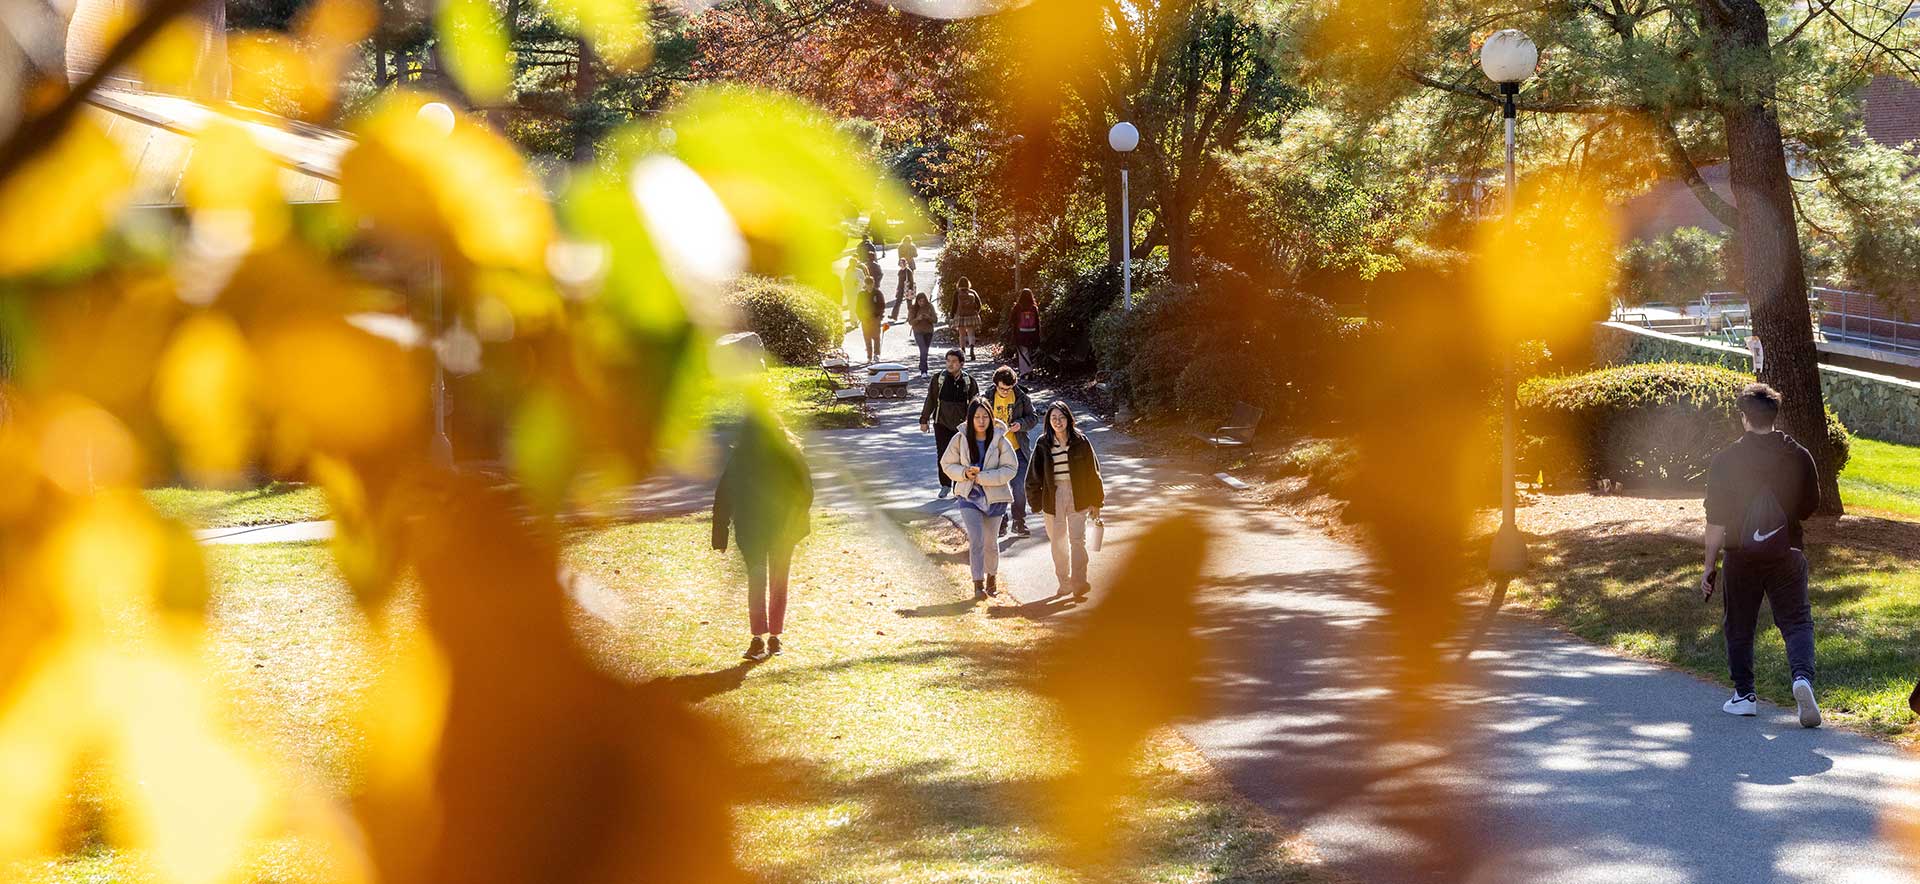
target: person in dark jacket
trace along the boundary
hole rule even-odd
[[[1715,571],[1723,548],[1727,554],[1717,582],[1723,583],[1724,631],[1734,696],[1722,706],[1729,714],[1749,716],[1757,714],[1753,667],[1753,643],[1761,600],[1766,600],[1784,642],[1792,674],[1791,688],[1803,727],[1818,727],[1822,718],[1811,686],[1815,675],[1814,628],[1808,590],[1809,573],[1801,522],[1816,512],[1821,498],[1816,465],[1807,449],[1774,427],[1782,398],[1766,384],[1750,384],[1736,399],[1746,433],[1711,461],[1705,504],[1705,571],[1701,586],[1704,598],[1710,598],[1716,587]]]
[[[950,441],[966,418],[968,404],[979,396],[979,387],[973,377],[965,373],[964,354],[957,348],[948,351],[945,357],[946,369],[936,374],[930,382],[919,423],[921,432],[928,432],[930,420],[936,444],[936,467],[941,487],[938,497],[944,498],[952,491],[953,481],[938,465],[939,458],[944,455]]]
[[[897,320],[903,305],[911,300],[916,290],[914,262],[904,254],[898,260],[896,295],[891,307],[890,317]]]
[[[1014,482],[1011,525],[1010,530],[1006,520],[1002,521],[1000,528],[1002,535],[1009,530],[1017,537],[1030,537],[1030,531],[1025,522],[1028,506],[1028,497],[1025,490],[1030,460],[1030,438],[1037,416],[1028,393],[1018,382],[1018,376],[1010,366],[1000,366],[993,374],[994,387],[991,396],[994,419],[1009,428],[1008,438],[1014,447],[1019,461],[1019,469]]]
[[[1009,331],[1008,338],[1016,353],[1019,373],[1023,377],[1032,371],[1034,351],[1040,344],[1040,312],[1030,289],[1022,289],[1007,317]]]
[[[750,419],[743,427],[728,456],[715,493],[712,524],[714,549],[725,552],[730,528],[746,564],[751,642],[742,658],[756,662],[781,653],[789,574],[795,546],[809,533],[813,489],[809,469],[797,438],[777,423]]]
[[[928,356],[938,318],[934,304],[926,292],[915,293],[908,309],[908,319],[919,354],[919,375],[925,377],[928,373]]]
[[[877,360],[881,351],[881,338],[884,328],[882,324],[886,303],[884,295],[879,286],[879,278],[875,276],[868,279],[868,289],[861,298],[858,304],[858,320],[861,328],[863,344],[866,355],[866,361],[870,364]]]
[[[1086,529],[1089,519],[1097,520],[1104,501],[1104,487],[1096,453],[1087,438],[1078,431],[1070,406],[1057,400],[1046,409],[1044,429],[1032,455],[1032,465],[1026,478],[1027,495],[1043,513],[1061,595],[1084,596],[1090,588],[1087,577]]]

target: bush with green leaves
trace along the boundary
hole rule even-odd
[[[727,294],[726,301],[737,313],[742,327],[759,335],[768,353],[781,362],[791,365],[813,365],[837,341],[840,322],[837,308],[818,293],[799,285],[763,277],[745,277]]]
[[[1147,292],[1130,315],[1115,306],[1096,319],[1091,337],[1096,363],[1109,374],[1117,393],[1141,413],[1168,414],[1202,422],[1226,417],[1238,401],[1263,409],[1269,422],[1280,425],[1325,403],[1339,352],[1355,335],[1324,301],[1291,290],[1265,288],[1225,268],[1212,268],[1193,285],[1160,284]]]
[[[1719,366],[1678,363],[1647,363],[1612,367],[1573,375],[1531,378],[1519,386],[1520,441],[1524,448],[1522,474],[1544,473],[1550,484],[1575,487],[1605,479],[1633,486],[1697,486],[1703,484],[1712,456],[1740,437],[1742,428],[1735,401],[1752,376]],[[1819,466],[1823,473],[1845,466],[1851,435],[1829,408],[1826,427],[1838,460]]]
[[[1043,363],[1067,373],[1081,373],[1094,369],[1098,364],[1094,342],[1096,319],[1107,311],[1119,311],[1124,302],[1122,269],[1116,265],[1105,265],[1077,275],[1043,307],[1039,356]],[[1144,303],[1143,295],[1148,288],[1159,285],[1164,274],[1159,263],[1136,262],[1133,282],[1136,298]]]
[[[939,305],[943,316],[952,316],[957,281],[967,279],[982,299],[983,309],[982,340],[990,339],[1012,297],[1014,252],[1012,240],[1007,237],[983,237],[962,233],[950,236],[937,261],[940,284]]]

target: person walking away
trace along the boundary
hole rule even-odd
[[[1019,374],[1023,377],[1032,371],[1034,351],[1040,344],[1040,312],[1030,289],[1022,289],[1009,315],[1010,339],[1016,351]]]
[[[904,235],[896,251],[900,257],[914,263],[917,268],[918,249],[911,235]]]
[[[928,432],[930,420],[936,445],[936,469],[940,484],[939,498],[945,498],[954,486],[941,463],[951,439],[956,436],[966,417],[968,404],[979,397],[978,384],[971,375],[966,374],[964,355],[956,347],[945,354],[945,369],[930,381],[919,424],[921,433]]]
[[[789,575],[795,547],[810,530],[809,511],[814,497],[810,474],[800,443],[784,426],[755,419],[746,423],[729,453],[715,492],[712,523],[713,548],[725,552],[730,529],[746,564],[748,583],[748,614],[752,638],[743,659],[756,662],[781,653]]]
[[[1756,715],[1753,664],[1753,645],[1760,603],[1765,598],[1784,643],[1791,670],[1791,686],[1802,727],[1818,727],[1822,720],[1812,686],[1815,675],[1815,641],[1808,586],[1809,572],[1801,522],[1816,512],[1820,501],[1817,468],[1809,451],[1775,426],[1782,397],[1769,386],[1755,383],[1744,388],[1736,401],[1745,431],[1739,440],[1715,456],[1710,465],[1706,498],[1705,571],[1701,585],[1704,598],[1710,598],[1718,583],[1723,583],[1724,631],[1734,696],[1722,706],[1730,715]],[[1718,580],[1714,571],[1723,548],[1727,556]]]
[[[982,323],[982,302],[979,295],[972,289],[969,279],[962,278],[959,282],[955,300],[955,304],[951,323],[956,332],[959,346],[965,350],[970,361],[976,358],[975,351],[978,331]]]
[[[843,322],[858,316],[858,301],[865,292],[867,287],[864,265],[857,255],[850,254],[843,277]]]
[[[1010,531],[1017,537],[1031,537],[1026,522],[1028,499],[1026,488],[1030,459],[1029,439],[1037,417],[1028,392],[1018,384],[1018,376],[1011,367],[1002,365],[993,373],[994,389],[992,400],[995,421],[1007,425],[1009,442],[1014,445],[1019,462],[1019,469],[1014,481]],[[999,528],[1004,535],[1009,529],[1008,521],[1003,520]]]
[[[877,280],[873,280],[859,302],[858,316],[867,363],[875,363],[880,352],[882,327],[881,322],[885,307],[885,299],[878,286]]]
[[[925,293],[916,293],[908,309],[908,319],[919,353],[919,374],[923,377],[928,374],[928,356],[937,319],[937,313],[930,297]]]
[[[900,310],[903,304],[912,298],[916,290],[913,261],[903,255],[898,262],[896,294],[891,311],[891,318],[898,320]]]
[[[992,405],[977,399],[968,404],[963,431],[951,440],[941,459],[942,470],[954,483],[954,493],[959,502],[958,508],[969,542],[969,558],[976,600],[997,595],[998,524],[1003,518],[1012,499],[1011,485],[1018,470],[1018,459],[1009,441],[1007,425],[992,419]]]
[[[1079,432],[1070,407],[1063,401],[1054,401],[1046,411],[1043,428],[1032,455],[1032,464],[1026,479],[1027,495],[1043,513],[1060,593],[1084,597],[1089,589],[1086,532],[1089,519],[1097,520],[1104,501],[1104,488],[1097,457],[1091,443]]]

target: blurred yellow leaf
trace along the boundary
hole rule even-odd
[[[303,7],[295,26],[303,42],[323,48],[344,48],[353,46],[369,36],[378,22],[379,8],[370,0],[316,0]]]
[[[491,0],[441,0],[437,23],[444,47],[443,52],[450,72],[472,98],[480,102],[493,103],[505,97],[512,80],[512,58],[507,31]]]
[[[558,512],[567,499],[572,481],[582,461],[582,442],[577,431],[579,425],[564,399],[554,390],[544,389],[533,392],[522,401],[513,419],[508,444],[508,455],[513,468],[534,503],[547,513]]]
[[[246,340],[234,321],[221,314],[209,312],[195,315],[182,324],[162,357],[155,376],[155,412],[180,447],[184,468],[194,480],[203,484],[229,485],[243,478],[242,472],[250,461],[256,440],[256,370]]]
[[[254,31],[229,35],[228,52],[231,75],[231,102],[237,106],[261,109],[295,119],[313,120],[322,118],[333,103],[335,85],[329,71],[317,70],[311,57],[292,37],[275,32]]]
[[[85,118],[72,122],[52,145],[0,182],[0,260],[0,275],[18,275],[45,269],[95,241],[119,213],[132,183],[132,174],[118,145],[95,125]]]
[[[395,343],[354,328],[338,317],[310,316],[291,319],[264,330],[256,339],[261,372],[260,389],[276,424],[274,436],[282,463],[292,461],[296,452],[312,449],[340,456],[404,456],[414,445],[425,451],[423,424],[427,389],[426,374],[420,360]]]
[[[137,442],[122,423],[110,413],[87,401],[72,397],[63,397],[49,404],[41,431],[39,459],[47,479],[70,495],[89,495],[102,488],[131,487],[137,484],[141,471],[141,459]]]
[[[377,233],[393,236],[412,247],[459,253],[476,264],[540,271],[556,231],[543,191],[511,144],[482,126],[459,120],[450,133],[442,133],[418,114],[423,101],[418,95],[403,93],[387,97],[356,129],[361,141],[343,158],[341,174],[342,199],[348,208],[373,220]]]
[[[1061,719],[1076,746],[1076,770],[1061,782],[1056,823],[1085,865],[1107,859],[1115,802],[1127,792],[1126,773],[1137,746],[1155,729],[1192,710],[1197,700],[1196,678],[1201,660],[1196,599],[1210,538],[1193,516],[1181,515],[1156,524],[1140,538],[1103,603],[1091,610],[1073,633],[1055,642],[1047,654],[1045,691],[1057,700]]]
[[[715,88],[696,92],[670,114],[677,136],[674,154],[699,174],[717,195],[749,245],[749,271],[778,276],[792,276],[828,298],[840,297],[832,265],[845,246],[844,223],[848,206],[868,207],[889,217],[912,218],[918,213],[902,188],[863,158],[863,153],[816,110],[785,96],[736,88]]]
[[[96,730],[96,709],[90,699],[85,672],[65,642],[31,666],[0,697],[0,806],[7,810],[0,814],[0,867],[56,852],[66,804],[66,789],[74,772],[73,755],[87,747],[88,737]]]
[[[1583,335],[1590,322],[1602,317],[1612,290],[1616,236],[1611,211],[1601,197],[1578,187],[1548,185],[1530,207],[1524,203],[1516,215],[1481,224],[1475,231],[1469,279],[1477,310],[1489,334],[1483,339],[1497,348],[1525,339],[1561,340],[1568,334]]]
[[[310,477],[323,488],[334,529],[329,545],[337,566],[363,608],[368,609],[385,602],[391,591],[397,567],[397,559],[392,534],[397,529],[389,515],[388,500],[374,501],[363,478],[347,464],[335,458],[321,455],[313,458],[308,465]]]
[[[205,94],[195,87],[210,84],[198,84],[194,81],[201,65],[202,55],[206,48],[206,28],[199,16],[181,16],[169,21],[138,55],[135,64],[139,71],[142,87],[156,91],[193,95]]]
[[[647,27],[647,5],[626,0],[543,0],[548,11],[562,27],[585,38],[600,57],[616,69],[632,71],[644,66],[651,56],[652,46]]]
[[[127,843],[146,852],[166,879],[189,884],[229,882],[246,859],[250,840],[262,833],[270,798],[262,769],[249,759],[218,723],[217,707],[188,655],[145,653],[100,655],[96,687],[117,718],[113,757],[118,780],[114,796],[123,809]]]

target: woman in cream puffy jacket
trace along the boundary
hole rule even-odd
[[[952,437],[941,457],[941,471],[955,482],[954,495],[969,540],[970,562],[976,599],[997,595],[998,527],[1013,499],[1011,484],[1018,474],[1019,456],[1009,437],[1008,425],[993,419],[992,406],[981,398],[969,402],[967,416],[961,432]]]

